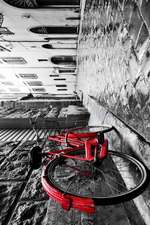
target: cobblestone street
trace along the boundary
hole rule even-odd
[[[132,201],[127,202],[123,204],[120,204],[108,206],[97,206],[95,215],[89,215],[85,213],[82,213],[73,209],[69,210],[68,212],[62,209],[62,207],[52,200],[48,199],[47,195],[44,191],[41,184],[41,168],[35,171],[30,168],[29,163],[29,153],[32,147],[35,143],[34,138],[33,141],[18,142],[14,143],[10,141],[11,142],[5,143],[1,143],[0,166],[0,194],[1,198],[0,219],[1,223],[0,224],[5,225],[9,224],[14,225],[25,225],[29,224],[34,225],[49,225],[65,225],[63,224],[72,225],[104,225],[108,224],[125,225],[130,225],[131,218],[135,225],[139,225],[140,220],[140,225],[144,225],[143,221],[140,218],[137,210]],[[50,130],[46,132],[48,132],[53,134],[55,132]],[[41,137],[43,135],[40,130]],[[49,144],[45,145],[49,147]],[[7,152],[7,158],[5,157]]]

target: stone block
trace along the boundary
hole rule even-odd
[[[12,210],[12,206],[19,191],[22,183],[17,181],[15,182],[0,182],[0,197],[1,201],[0,214],[0,220],[2,225],[3,225],[7,224],[5,222],[7,219],[9,212],[10,214]]]
[[[47,204],[47,202],[45,201],[33,202],[35,201],[31,201],[27,202],[22,202],[18,203],[16,211],[14,213],[10,222],[11,225],[20,225],[20,224],[24,225],[28,224],[35,225],[42,224],[40,225],[44,225],[48,224],[46,222]]]

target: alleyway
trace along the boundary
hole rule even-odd
[[[150,18],[150,1],[144,0],[135,1],[133,0],[83,0],[81,3],[81,15],[77,54],[77,84],[75,84],[76,70],[74,57],[72,57],[73,61],[73,73],[70,64],[67,69],[56,64],[55,71],[51,68],[51,76],[49,70],[49,62],[47,59],[47,79],[44,84],[47,92],[47,90],[52,90],[51,85],[48,89],[47,81],[49,77],[54,78],[59,90],[64,94],[67,89],[66,99],[60,96],[51,97],[50,101],[42,104],[37,97],[37,102],[27,101],[15,104],[10,102],[0,109],[0,197],[1,201],[0,208],[0,225],[150,225],[150,186],[138,197],[134,200],[119,204],[104,206],[97,206],[95,214],[91,215],[86,214],[73,209],[66,211],[57,203],[48,197],[42,187],[41,180],[42,168],[34,170],[29,165],[29,154],[32,148],[36,143],[36,135],[31,128],[29,117],[35,118],[39,112],[41,113],[38,119],[37,128],[38,136],[40,139],[40,146],[45,145],[46,150],[52,147],[46,138],[48,135],[53,135],[61,128],[69,128],[75,126],[108,124],[116,127],[123,136],[122,151],[137,156],[150,170],[150,95],[149,91],[150,85],[150,42],[149,38]],[[120,140],[118,144],[118,136],[114,134],[109,136],[110,145],[110,149],[117,150],[120,146]],[[57,40],[61,47],[61,53],[62,55],[64,46],[76,46],[77,41],[73,35],[73,43],[67,45],[67,37],[63,45],[60,44],[62,40]],[[79,17],[73,15],[74,20],[70,23],[78,22]],[[74,47],[70,54],[74,56],[76,50]],[[79,4],[79,0],[75,0],[73,4]],[[65,83],[57,85],[57,82],[64,82],[65,79]],[[32,70],[29,75],[34,75]],[[26,18],[30,15],[24,14]],[[52,146],[55,150],[56,145]],[[69,86],[72,81],[73,85]],[[48,4],[46,0],[44,4]],[[41,80],[43,73],[41,72]],[[37,64],[39,67],[39,60]],[[42,5],[41,1],[38,2]]]

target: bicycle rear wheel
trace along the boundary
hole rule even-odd
[[[89,162],[78,160],[72,159],[68,159],[63,157],[57,158],[51,161],[47,166],[45,173],[47,177],[47,183],[51,184],[57,189],[63,193],[73,195],[79,197],[87,197],[93,199],[96,205],[103,205],[114,204],[133,199],[140,194],[144,189],[148,183],[148,175],[146,167],[138,160],[127,154],[113,151],[109,151],[107,158],[101,162],[100,161],[95,164]]]

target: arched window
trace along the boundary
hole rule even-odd
[[[77,34],[78,32],[78,27],[76,26],[36,26],[38,27],[34,27],[30,29],[31,32],[39,34]]]
[[[76,56],[54,56],[51,58],[51,62],[55,64],[60,66],[64,66],[75,67],[76,65]]]
[[[80,4],[80,0],[3,0],[7,3],[13,6],[20,8],[49,8],[53,6],[66,5],[66,6],[73,5],[78,5]]]
[[[70,44],[72,45],[62,43],[58,44],[60,43],[54,43],[52,44],[43,44],[42,47],[46,49],[76,49],[77,47],[77,45],[75,44]]]
[[[37,0],[3,0],[10,5],[15,6],[13,7],[24,8],[38,8],[38,5]]]

